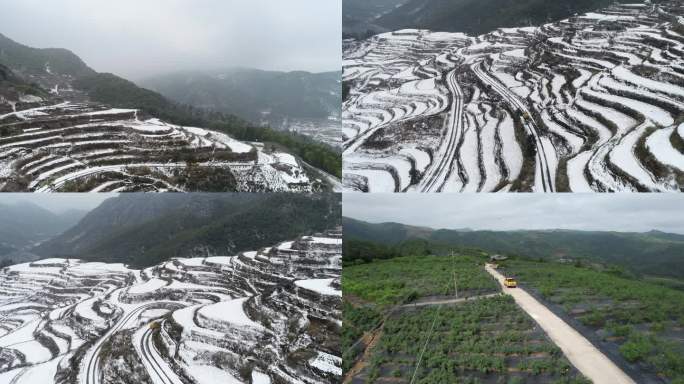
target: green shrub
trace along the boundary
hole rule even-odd
[[[651,351],[653,347],[652,343],[644,336],[639,334],[633,334],[619,349],[620,353],[627,361],[631,362],[635,362],[643,360]]]

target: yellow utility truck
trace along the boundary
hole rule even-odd
[[[515,288],[517,287],[517,283],[515,279],[513,278],[508,277],[504,279],[504,286],[506,286],[508,288]]]

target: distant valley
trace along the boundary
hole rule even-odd
[[[40,258],[31,251],[35,246],[56,236],[75,225],[86,215],[87,211],[70,210],[57,214],[30,203],[9,204],[0,202],[0,266],[16,262],[25,261]]]
[[[174,101],[201,108],[239,116],[249,121],[262,125],[267,125],[279,130],[290,131],[297,131],[336,147],[341,146],[340,125],[341,87],[340,72],[311,73],[302,71],[282,72],[240,68],[210,71],[186,71],[144,79],[139,82],[142,86],[158,92]],[[314,125],[312,129],[305,128],[307,123]]]

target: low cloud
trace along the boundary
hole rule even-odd
[[[117,1],[93,0],[23,0],[19,1],[3,1],[0,16],[0,32],[21,43],[41,48],[50,47],[71,49],[96,70],[102,72],[111,72],[133,79],[179,70],[192,69],[212,69],[239,66],[278,70],[305,70],[316,72],[341,69],[341,0],[150,0],[121,0]]]
[[[23,204],[27,203],[39,206],[54,213],[60,213],[71,210],[89,211],[97,207],[105,200],[109,198],[116,197],[118,193],[96,193],[92,194],[86,193],[69,193],[47,194],[21,193],[0,193],[0,205],[8,205]]]
[[[684,234],[684,196],[677,194],[559,194],[551,195],[529,194],[344,194],[344,216],[371,222],[397,222],[411,225],[450,229],[464,228],[502,230],[529,229],[562,229],[637,232],[656,230]]]

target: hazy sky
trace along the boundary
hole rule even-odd
[[[98,72],[111,72],[135,80],[146,76],[183,69],[207,69],[240,66],[282,70],[305,70],[316,72],[341,69],[341,0],[49,0],[0,0],[0,32],[21,43],[39,48],[58,47],[72,50]]]
[[[387,222],[397,222],[411,225],[450,229],[464,228],[504,230],[517,229],[560,229],[630,231],[641,232],[653,229],[684,234],[684,194],[558,194],[554,195],[524,194],[345,194],[343,200],[343,211],[345,216],[374,223]]]
[[[45,194],[23,193],[0,193],[0,204],[9,205],[22,202],[29,202],[49,210],[55,213],[60,213],[72,209],[89,211],[100,205],[101,202],[107,199],[119,195],[115,193],[67,193]]]

